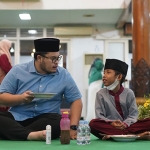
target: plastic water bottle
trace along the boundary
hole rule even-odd
[[[62,118],[60,122],[60,126],[61,130],[60,140],[61,144],[70,144],[70,120],[68,115],[70,114],[67,112],[63,112],[62,114]]]
[[[85,121],[81,120],[79,121],[79,125],[77,129],[77,144],[80,145],[85,145],[85,133],[84,122]]]
[[[91,143],[90,130],[91,132],[90,127],[88,121],[84,121],[85,131],[85,144],[90,144]]]
[[[48,125],[46,127],[46,144],[51,144],[51,127],[52,126]]]

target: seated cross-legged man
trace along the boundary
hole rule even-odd
[[[71,104],[70,113],[70,139],[76,139],[77,131],[76,133],[76,128],[80,119],[82,107],[81,95],[77,86],[70,74],[65,68],[58,66],[58,64],[62,57],[59,52],[60,40],[55,38],[44,38],[40,39],[34,40],[34,43],[36,52],[34,54],[34,60],[27,63],[17,65],[12,68],[8,73],[2,82],[0,89],[0,104],[10,106],[9,112],[0,112],[0,138],[8,140],[45,140],[45,131],[46,125],[51,125],[52,131],[52,139],[59,138],[60,134],[60,120],[61,118],[60,107],[62,100],[63,95],[66,101]],[[38,97],[33,93],[55,93],[53,97]]]
[[[140,139],[150,139],[150,119],[138,120],[137,121],[138,115],[138,111],[134,93],[131,89],[125,88],[122,85],[125,79],[127,73],[128,67],[126,63],[116,59],[106,59],[106,61],[104,69],[103,82],[106,88],[104,88],[98,91],[96,97],[95,107],[96,119],[94,119],[90,121],[91,133],[97,137],[101,139],[106,139],[111,137],[107,135],[123,135],[134,134],[141,136],[138,138]],[[105,133],[106,136],[101,135]]]

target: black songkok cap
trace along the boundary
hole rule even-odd
[[[41,38],[43,39],[38,39],[34,40],[35,51],[38,52],[58,52],[59,50],[59,48],[60,40],[55,38]]]
[[[115,59],[106,59],[104,70],[107,69],[111,69],[119,72],[126,76],[127,74],[128,66],[125,62]]]

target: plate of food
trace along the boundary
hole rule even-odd
[[[57,94],[55,93],[32,93],[36,99],[37,98],[47,99],[51,98]]]
[[[140,136],[134,135],[111,135],[110,137],[116,141],[127,142],[134,141]]]

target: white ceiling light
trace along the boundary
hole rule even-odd
[[[37,34],[37,30],[28,30],[28,33],[31,34]]]
[[[29,14],[23,13],[25,14],[19,14],[20,19],[23,20],[31,20],[31,18],[30,14]]]

